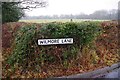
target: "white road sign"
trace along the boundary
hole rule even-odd
[[[61,44],[73,44],[73,38],[64,38],[60,39],[39,39],[38,41],[38,45],[48,45]]]

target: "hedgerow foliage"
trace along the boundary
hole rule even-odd
[[[32,52],[31,51],[31,47],[30,49],[31,45],[29,43],[31,42],[34,37],[35,33],[35,29],[37,29],[33,26],[27,26],[23,27],[17,32],[15,40],[15,49],[13,51],[12,55],[9,57],[8,62],[9,64],[14,65],[14,63],[20,63],[24,62],[27,58],[28,56],[29,58],[29,56]]]
[[[14,44],[14,49],[11,55],[8,59],[7,62],[12,66],[16,65],[16,64],[20,65],[24,65],[23,63],[24,61],[25,65],[29,66],[34,63],[39,64],[37,65],[42,65],[46,62],[59,62],[65,65],[67,65],[67,61],[71,60],[72,59],[76,59],[77,56],[80,50],[80,46],[81,47],[88,45],[94,41],[99,34],[100,34],[101,30],[98,23],[92,22],[84,22],[82,23],[50,23],[42,25],[42,27],[37,27],[34,25],[28,26],[24,26],[19,29],[16,34]],[[74,40],[74,44],[70,45],[60,45],[42,46],[38,46],[37,40],[41,38],[73,38]]]
[[[62,24],[58,23],[60,24],[56,23],[51,23],[46,25],[42,27],[40,31],[42,32],[40,33],[44,35],[44,38],[74,38],[74,44],[77,45],[86,45],[93,41],[100,32],[101,30],[98,23],[92,22],[84,22],[80,23],[64,23]]]

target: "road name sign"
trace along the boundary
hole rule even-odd
[[[73,44],[73,38],[63,38],[61,39],[38,39],[38,45],[49,45],[62,44]]]

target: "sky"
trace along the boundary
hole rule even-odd
[[[108,11],[112,9],[118,9],[118,3],[120,0],[47,0],[48,4],[49,5],[43,8],[40,8],[34,9],[31,11],[26,11],[25,13],[29,16],[37,16],[48,15],[52,15],[50,16],[55,15],[60,15],[64,14],[68,15],[70,14],[74,15],[83,13],[88,14],[90,14],[97,10],[108,10]]]

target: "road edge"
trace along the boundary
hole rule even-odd
[[[102,68],[103,69],[99,69],[94,71],[84,73],[71,75],[69,76],[55,77],[56,78],[91,78],[95,76],[107,73],[119,67],[120,67],[120,62],[116,63],[110,66]]]

